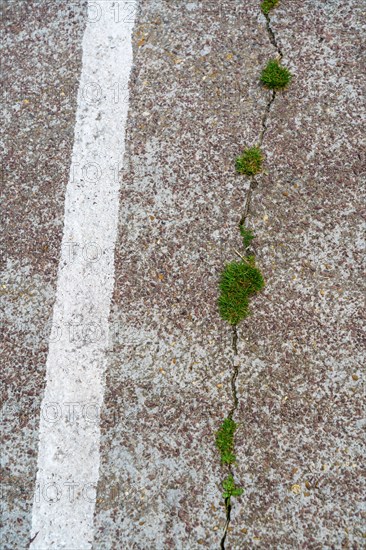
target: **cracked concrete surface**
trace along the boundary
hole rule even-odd
[[[117,244],[116,275],[112,324],[121,327],[109,360],[103,427],[100,493],[97,503],[95,548],[117,548],[119,544],[134,547],[179,548],[218,547],[226,520],[221,484],[223,474],[215,444],[215,432],[232,407],[231,385],[232,339],[231,329],[220,320],[217,309],[217,283],[223,264],[231,258],[240,241],[237,229],[246,195],[246,182],[236,177],[233,160],[245,143],[255,143],[261,128],[261,110],[265,109],[267,98],[258,85],[258,67],[263,64],[271,51],[265,26],[256,3],[224,2],[219,13],[216,5],[208,4],[204,10],[197,3],[144,1],[135,30],[135,68],[131,83],[131,99],[127,139],[126,167],[122,176],[119,240]],[[110,488],[117,485],[119,493],[114,502],[109,499]],[[119,422],[107,421],[119,417]]]
[[[330,101],[334,63],[328,63],[329,49],[325,49],[318,61],[325,66],[309,82],[309,71],[319,53],[320,29],[330,39],[331,32],[345,34],[352,46],[355,65],[360,46],[350,29],[358,26],[357,4],[347,8],[352,13],[348,28],[340,25],[346,15],[334,4],[331,11],[310,3],[283,4],[270,18],[280,50],[297,80],[288,92],[274,96],[257,85],[259,71],[269,57],[276,54],[263,17],[254,2],[244,8],[247,23],[245,40],[241,31],[237,44],[219,31],[210,38],[210,44],[200,50],[201,44],[194,44],[205,60],[195,58],[197,68],[192,75],[190,43],[183,29],[190,16],[178,18],[177,10],[164,3],[144,2],[140,26],[136,29],[136,73],[147,86],[152,82],[162,84],[148,94],[139,88],[131,108],[131,143],[136,144],[127,157],[134,167],[124,177],[129,189],[122,197],[122,217],[135,227],[132,238],[121,231],[120,281],[136,278],[129,291],[119,283],[115,292],[116,320],[122,320],[125,336],[142,330],[156,343],[156,353],[125,349],[111,355],[110,388],[105,406],[129,419],[122,430],[105,428],[105,468],[112,480],[122,479],[119,506],[111,506],[101,497],[96,548],[106,540],[106,532],[113,539],[118,525],[118,535],[136,546],[155,543],[157,547],[217,547],[224,511],[218,497],[222,475],[213,449],[213,434],[222,417],[231,408],[229,396],[225,399],[216,394],[212,383],[207,387],[200,380],[200,368],[192,367],[190,376],[182,374],[195,348],[181,337],[192,334],[197,343],[197,328],[182,316],[193,310],[193,317],[205,329],[226,330],[226,349],[217,355],[214,339],[205,339],[201,355],[212,361],[209,367],[211,382],[226,363],[230,375],[232,354],[229,346],[230,329],[222,329],[214,307],[216,297],[212,292],[223,263],[233,257],[229,247],[235,244],[238,219],[242,213],[245,196],[238,201],[235,195],[249,184],[233,175],[233,159],[242,145],[256,142],[265,106],[271,107],[268,118],[268,134],[263,137],[269,175],[258,179],[249,220],[259,236],[254,246],[267,279],[267,292],[257,300],[254,317],[239,328],[240,374],[238,379],[239,407],[235,417],[242,427],[237,436],[238,454],[237,481],[247,489],[244,497],[235,502],[226,545],[229,548],[340,544],[348,537],[339,524],[321,529],[328,511],[322,508],[322,500],[309,501],[314,481],[309,473],[310,496],[296,482],[303,471],[314,468],[319,432],[314,426],[312,435],[303,418],[296,422],[287,392],[293,378],[296,390],[296,364],[301,381],[312,395],[315,374],[318,367],[320,380],[324,373],[320,368],[312,334],[316,330],[323,356],[327,347],[327,332],[332,334],[339,321],[332,306],[328,310],[321,289],[312,277],[305,283],[291,281],[303,263],[324,263],[328,259],[335,267],[332,235],[319,237],[319,227],[339,218],[339,203],[335,210],[323,210],[323,219],[314,216],[323,200],[335,200],[334,183],[344,179],[326,164],[315,183],[320,155],[327,156],[334,130],[327,119],[320,127],[311,86],[323,86],[323,94]],[[231,59],[231,52],[236,65],[232,69],[249,98],[257,94],[256,104],[244,101],[239,112],[233,100],[227,109],[219,94],[213,99],[217,124],[224,126],[217,145],[218,156],[206,153],[214,132],[203,112],[211,107],[210,94],[204,104],[200,88],[205,78],[219,79],[219,88],[225,89],[224,75],[231,74],[231,64],[222,71],[216,65],[223,59]],[[284,447],[283,465],[267,450],[275,465],[268,465],[267,454],[260,454],[268,439],[276,446],[276,425],[279,438],[286,436],[286,420],[266,412],[267,424],[261,419],[268,409],[265,386],[279,369],[278,391],[288,409],[288,421],[298,432],[293,434],[297,462]],[[223,252],[216,268],[215,279],[200,274],[207,270],[207,256],[195,265],[195,293],[186,294],[192,280],[184,268],[187,242],[191,259],[202,238],[206,244],[213,225],[218,220]],[[210,394],[208,439],[196,441],[194,457],[187,453],[191,441],[178,436],[180,428],[185,434],[198,434],[192,417],[182,417],[183,403],[200,404],[195,412],[201,422],[205,420],[200,396]],[[346,483],[343,492],[348,496],[335,505],[356,522],[349,544],[360,544],[362,539],[357,503],[361,487]],[[345,111],[344,131],[339,138],[348,149],[351,135],[357,149],[361,131],[356,119],[351,127]],[[313,314],[306,313],[308,295],[316,297],[330,323],[319,333],[316,303]],[[311,132],[323,135],[313,168],[310,157],[301,163]],[[140,276],[133,241],[138,235],[143,247],[145,276]],[[117,440],[122,448],[133,431],[139,442],[119,461]],[[200,170],[198,182],[205,209],[192,202],[191,184]],[[252,399],[247,379],[248,371],[265,378]],[[360,344],[355,339],[348,351],[355,381]],[[176,340],[171,356],[179,352],[173,373],[166,343],[161,350],[161,339]],[[307,432],[307,446],[314,451],[302,459],[302,421]],[[184,221],[195,208],[202,211],[189,221],[190,231],[179,233]],[[343,413],[356,421],[359,415],[359,402]],[[137,115],[135,106],[141,96],[146,98],[146,111]],[[193,146],[199,165],[191,163],[188,170],[181,174],[187,158],[193,158]],[[201,15],[196,12],[188,33],[194,33]],[[174,102],[186,102],[186,110],[167,109]],[[348,95],[347,77],[352,80],[352,69],[343,78],[343,94]],[[133,505],[130,513],[123,496],[132,492]],[[181,457],[163,470],[170,453]],[[138,379],[146,395],[133,395]],[[300,513],[312,515],[312,531]],[[334,349],[330,360],[344,368]],[[352,212],[359,212],[360,197],[352,202]],[[354,322],[352,306],[341,309]],[[175,489],[176,500],[169,500],[167,487]],[[162,49],[157,49],[154,37],[157,28]],[[292,287],[300,285],[299,296],[294,300]],[[284,272],[275,270],[274,253]],[[270,212],[277,222],[271,233]],[[361,297],[357,286],[353,299],[357,303]],[[294,475],[293,483],[284,483],[285,476]],[[210,18],[205,14],[205,29],[210,28]],[[299,124],[299,135],[293,133],[294,122]],[[350,442],[339,435],[339,446]],[[230,380],[224,379],[224,389],[230,390]],[[205,139],[200,141],[200,130],[204,125]],[[267,346],[259,348],[260,334]],[[141,407],[148,394],[155,396]],[[309,192],[315,203],[313,206],[306,197]],[[339,188],[339,199],[348,191]],[[324,447],[333,443],[324,436]],[[308,353],[301,358],[301,344]],[[356,216],[351,223],[361,228]],[[194,497],[187,487],[195,485]],[[163,392],[168,375],[169,390]],[[158,197],[163,190],[166,204]],[[253,52],[259,52],[253,67]],[[201,83],[194,74],[204,74]],[[182,200],[190,192],[189,203]],[[348,249],[354,242],[346,238]],[[160,18],[153,11],[158,5]],[[155,332],[145,330],[153,324]],[[341,168],[346,158],[337,163]]]
[[[219,548],[226,519],[221,484],[224,475],[215,446],[215,432],[233,407],[232,380],[233,366],[238,365],[235,451],[235,479],[245,492],[239,499],[234,499],[225,547],[232,550],[251,548],[362,548],[365,544],[362,455],[364,357],[362,347],[364,188],[365,177],[362,43],[364,32],[361,0],[283,0],[270,14],[270,24],[285,64],[295,76],[288,90],[274,95],[259,85],[260,71],[277,52],[257,0],[212,2],[141,0],[134,33],[134,68],[130,85],[131,98],[126,140],[125,168],[122,173],[113,311],[110,320],[114,338],[110,348],[102,426],[101,468],[95,516],[95,549],[144,548]],[[8,136],[5,167],[6,221],[6,344],[4,368],[5,517],[2,546],[7,549],[28,547],[39,411],[62,230],[63,202],[71,154],[81,39],[85,23],[85,2],[33,1],[14,5],[4,20],[9,33],[6,43],[6,90],[12,90],[6,117]],[[252,244],[267,287],[252,301],[253,316],[238,326],[235,357],[231,329],[219,318],[216,305],[218,279],[225,262],[235,259],[234,249],[240,248],[239,222],[243,215],[258,237]],[[235,173],[235,156],[260,139],[266,158],[265,172],[252,181]]]
[[[365,165],[362,155],[364,110],[361,103],[362,81],[361,5],[357,2],[331,2],[326,4],[309,2],[284,2],[271,13],[271,24],[285,61],[295,76],[287,92],[277,94],[268,119],[268,130],[263,141],[268,173],[260,178],[253,197],[249,219],[258,236],[255,243],[258,259],[267,282],[265,292],[257,299],[254,317],[239,328],[239,349],[241,364],[238,382],[239,405],[235,419],[242,424],[237,436],[238,477],[247,490],[233,510],[228,548],[360,548],[364,546],[364,442],[361,430],[364,416],[362,371],[365,361],[362,344],[362,331],[364,284],[362,276]]]

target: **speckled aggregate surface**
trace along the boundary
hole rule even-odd
[[[116,281],[111,322],[115,330],[114,348],[110,353],[102,428],[102,466],[96,516],[95,548],[118,548],[120,544],[138,548],[194,548],[203,545],[217,548],[225,521],[220,485],[222,474],[214,443],[214,433],[231,405],[231,332],[220,320],[217,310],[217,279],[224,262],[232,256],[230,249],[238,244],[236,230],[245,198],[245,181],[239,185],[233,169],[233,159],[244,144],[253,142],[261,128],[261,118],[255,109],[265,109],[267,98],[255,82],[258,68],[272,51],[256,3],[224,2],[221,11],[211,4],[204,10],[194,3],[142,2],[134,37],[135,68],[131,80],[131,96],[125,167],[122,177],[119,235],[116,253]]]
[[[140,0],[134,35],[134,68],[130,85],[130,109],[127,127],[125,165],[121,178],[120,212],[111,329],[114,335],[109,354],[102,425],[101,466],[95,517],[95,549],[219,548],[225,517],[220,484],[224,475],[214,444],[215,431],[232,406],[231,380],[233,367],[231,331],[217,315],[217,280],[225,262],[235,258],[233,250],[241,245],[237,227],[244,208],[249,180],[234,173],[234,159],[244,146],[257,143],[270,94],[257,84],[261,68],[276,54],[257,1],[190,2],[159,0]],[[294,78],[288,90],[277,95],[269,113],[263,144],[267,172],[257,177],[247,224],[258,234],[253,246],[266,281],[266,290],[252,302],[253,316],[238,327],[239,365],[235,479],[244,489],[243,497],[234,500],[226,549],[359,548],[365,547],[364,474],[362,467],[363,364],[362,315],[364,289],[362,275],[365,169],[362,46],[364,35],[361,0],[282,0],[271,16],[271,26]],[[36,464],[37,426],[47,350],[47,325],[52,311],[63,219],[63,202],[71,153],[82,34],[85,24],[85,3],[27,2],[26,14],[15,4],[5,20],[7,29],[5,67],[8,138],[5,161],[5,237],[7,256],[3,294],[6,306],[4,452],[5,519],[2,548],[27,548]]]
[[[289,90],[276,96],[268,121],[268,130],[263,143],[268,174],[258,178],[248,222],[258,235],[255,246],[259,262],[266,279],[266,289],[256,301],[253,317],[239,328],[240,362],[238,385],[239,406],[235,417],[241,427],[237,434],[238,478],[246,491],[234,508],[227,548],[365,548],[364,391],[364,307],[365,285],[362,269],[365,246],[365,106],[361,99],[365,90],[362,56],[364,38],[362,30],[362,7],[360,2],[282,2],[271,17],[273,30],[284,57],[283,61],[295,76]]]
[[[2,459],[1,463],[3,522],[0,547],[9,550],[27,548],[30,535],[30,517],[35,481],[40,409],[56,281],[62,231],[64,194],[69,175],[74,130],[76,100],[81,54],[80,46],[85,24],[85,3],[54,2],[28,1],[2,2],[2,23],[4,27],[4,37],[2,45],[2,74],[4,94],[4,147],[2,188],[3,194],[1,239],[3,252],[1,290],[4,343],[2,354]]]

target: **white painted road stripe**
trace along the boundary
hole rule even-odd
[[[125,145],[125,129],[128,107],[128,83],[132,62],[132,47],[131,38],[134,15],[130,3],[103,0],[89,2],[89,17],[83,40],[82,70],[78,95],[74,146],[69,180],[66,192],[63,242],[57,284],[57,294],[53,314],[53,336],[50,341],[47,362],[46,385],[41,414],[37,480],[33,505],[31,538],[36,537],[29,548],[41,550],[57,549],[78,550],[90,548],[93,540],[93,517],[99,471],[99,451],[100,437],[99,412],[103,399],[105,351],[108,340],[108,320],[114,280],[114,249],[117,231],[119,188],[116,166],[121,167]],[[103,337],[90,329],[95,326],[102,327]]]

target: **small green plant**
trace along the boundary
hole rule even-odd
[[[240,228],[240,233],[243,239],[243,245],[246,250],[249,246],[250,246],[251,242],[254,238],[254,235],[252,230],[246,228],[244,224],[241,224],[239,230]]]
[[[234,452],[234,434],[237,428],[237,424],[230,418],[226,418],[223,422],[221,426],[216,435],[216,445],[220,452],[221,458],[221,462],[224,464],[231,464],[235,463],[236,459]]]
[[[258,173],[262,170],[262,165],[264,157],[259,147],[253,146],[254,147],[246,148],[243,152],[243,154],[236,159],[236,169],[238,173],[243,174],[250,176],[254,175]]]
[[[279,0],[264,0],[261,4],[261,9],[263,13],[263,14],[268,15],[271,9],[275,7],[279,2]]]
[[[276,90],[283,89],[290,83],[292,76],[290,72],[287,68],[282,66],[278,60],[273,59],[269,61],[267,65],[263,70],[261,76],[261,81],[264,86],[270,89]]]
[[[263,277],[260,271],[255,265],[255,260],[254,256],[248,256],[245,260],[238,262],[233,261],[226,265],[221,277],[219,284],[219,288],[221,292],[218,303],[221,317],[232,325],[236,325],[250,314],[249,309],[249,297],[260,290],[264,287],[264,282]]]
[[[237,428],[236,422],[230,418],[226,418],[222,424],[216,435],[216,445],[220,452],[222,464],[233,465],[236,461],[236,457],[234,453],[234,435]],[[232,496],[239,496],[243,493],[243,489],[235,485],[234,479],[232,473],[223,480],[222,485],[224,490],[223,497],[226,501],[226,505],[230,505],[230,500]]]
[[[223,498],[229,503],[232,496],[238,497],[242,495],[243,491],[243,489],[237,486],[236,485],[234,480],[233,475],[229,474],[224,480],[222,484],[224,490],[223,494]]]

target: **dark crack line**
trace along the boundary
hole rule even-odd
[[[278,44],[277,41],[276,37],[271,25],[271,20],[269,14],[265,14],[266,22],[266,26],[269,37],[272,44],[274,46],[278,53],[280,59],[281,61],[283,57],[283,53],[282,50]]]
[[[234,357],[233,371],[231,379],[231,386],[233,405],[229,413],[228,417],[232,419],[239,405],[239,401],[237,391],[237,380],[239,373],[239,365],[237,364],[238,350],[238,334],[237,327],[234,325],[232,335],[232,346]],[[262,119],[262,126],[259,138],[259,146],[262,146],[267,129],[268,119],[270,115],[271,109],[277,95],[275,90],[273,90],[267,103]],[[248,189],[243,213],[240,220],[240,226],[244,225],[249,214],[252,193],[257,184],[256,180],[252,179]],[[266,26],[270,41],[277,51],[280,62],[283,58],[283,53],[278,43],[274,32],[271,26],[271,20],[268,14],[265,15],[266,21]],[[228,530],[231,520],[231,515],[232,505],[229,499],[225,499],[226,521],[222,538],[220,542],[220,549],[225,550],[225,542]],[[229,465],[229,472],[233,476],[233,469]]]
[[[252,181],[247,192],[245,204],[243,213],[239,223],[239,227],[245,225],[246,219],[248,216],[250,208],[251,197],[252,191]],[[235,343],[233,341],[234,352],[235,354],[235,351],[237,343],[237,333]],[[236,327],[234,327],[235,329],[236,331]]]
[[[233,373],[231,379],[231,385],[233,401],[233,406],[229,413],[228,418],[232,419],[235,412],[238,406],[238,400],[236,383],[239,372],[239,368],[235,361],[233,367]],[[237,327],[233,326],[232,343],[234,355],[234,357],[237,357],[238,353],[237,345],[238,339]]]
[[[30,546],[34,541],[38,535],[39,534],[39,530],[31,539],[30,537],[29,544],[29,548]]]
[[[233,371],[231,379],[231,388],[233,401],[233,405],[228,415],[228,418],[233,419],[234,414],[238,407],[239,402],[237,394],[237,390],[236,383],[239,372],[239,368],[235,360],[233,367]],[[224,531],[220,543],[220,549],[225,550],[225,542],[229,525],[230,525],[232,504],[231,503],[230,498],[225,498],[226,521]],[[237,327],[235,325],[232,330],[232,348],[236,359],[238,351],[237,345],[238,339]],[[234,474],[233,469],[230,464],[228,468],[230,474],[233,476]]]
[[[272,105],[276,98],[276,92],[277,91],[273,90],[270,98],[267,104],[262,120],[262,128],[259,139],[259,145],[262,146],[265,134],[267,130],[267,124],[271,109]],[[282,50],[277,41],[276,36],[272,28],[271,24],[271,20],[269,14],[265,14],[266,26],[270,41],[276,50],[280,61],[283,59],[283,54]]]
[[[234,354],[235,361],[234,359],[233,371],[231,379],[231,389],[232,393],[233,405],[228,415],[228,418],[233,419],[234,414],[238,407],[239,402],[237,394],[237,388],[236,384],[239,372],[239,367],[236,360],[238,353],[237,343],[238,341],[238,335],[237,328],[235,325],[232,330],[232,347]],[[225,526],[222,538],[220,542],[220,549],[225,550],[225,542],[228,530],[231,520],[231,514],[232,506],[230,498],[225,498],[226,521]],[[234,476],[233,468],[230,464],[228,469],[230,474]]]
[[[262,146],[265,134],[266,134],[267,130],[267,124],[271,109],[272,105],[274,102],[276,98],[276,92],[274,89],[271,94],[271,96],[266,106],[266,107],[262,120],[262,127],[259,139],[259,145]]]
[[[221,550],[225,550],[225,542],[229,525],[230,525],[231,517],[231,504],[227,501],[230,499],[225,499],[226,517],[226,522],[223,535],[221,540],[220,543],[220,548]]]

